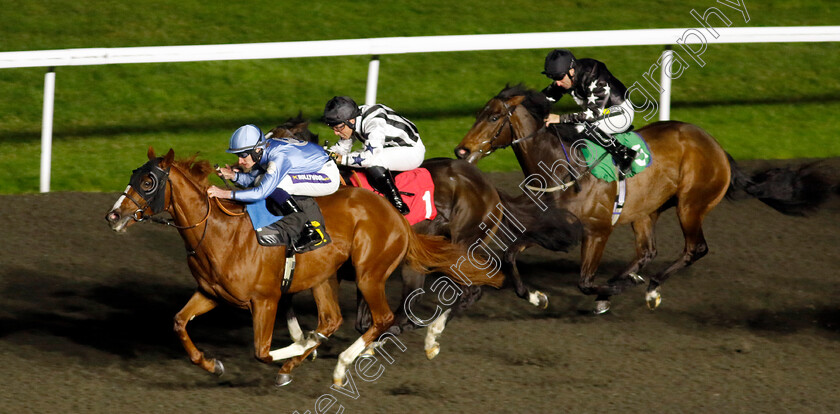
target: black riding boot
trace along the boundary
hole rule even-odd
[[[309,219],[304,223],[297,241],[293,242],[293,248],[297,251],[314,246],[324,241],[323,238]],[[284,216],[299,213],[305,217],[305,212],[302,211],[293,198],[289,197],[285,202],[279,204],[280,211]]]
[[[395,185],[390,171],[384,167],[376,166],[374,167],[368,167],[366,170],[369,177],[371,185],[379,192],[383,194],[397,209],[401,213],[405,215],[410,212],[409,208],[402,199],[401,195]]]
[[[602,146],[612,157],[619,170],[624,176],[628,175],[631,169],[632,163],[637,155],[636,151],[620,143],[613,137],[599,130],[599,134],[598,144]]]

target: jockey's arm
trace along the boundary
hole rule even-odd
[[[269,161],[266,167],[266,171],[262,178],[256,186],[243,190],[235,191],[231,198],[238,201],[249,202],[253,202],[264,199],[273,191],[276,189],[280,182],[285,176],[291,168],[291,162],[285,157],[281,157],[275,161]]]
[[[364,125],[365,131],[369,131],[363,142],[363,147],[361,150],[342,156],[341,165],[368,167],[372,166],[371,160],[377,157],[384,147],[386,137],[384,125],[386,120],[380,118],[376,118],[369,121]]]

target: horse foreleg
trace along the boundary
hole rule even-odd
[[[291,306],[286,313],[286,320],[288,329],[293,342],[291,345],[268,352],[273,361],[277,361],[287,359],[301,355],[308,349],[320,342],[320,338],[311,331],[309,336],[305,336]],[[313,361],[318,353],[313,352]]]
[[[203,314],[215,308],[217,303],[200,292],[196,291],[183,308],[178,312],[174,318],[174,330],[178,336],[192,363],[198,365],[207,371],[219,376],[224,373],[224,368],[220,360],[213,359],[206,359],[201,351],[199,351],[190,338],[187,332],[186,327],[187,323],[195,317]]]
[[[251,300],[250,305],[252,316],[254,335],[254,340],[255,356],[257,360],[266,363],[270,363],[274,360],[272,355],[270,355],[270,350],[277,310],[278,300],[262,298]]]
[[[611,230],[592,230],[585,232],[581,253],[582,255],[580,279],[578,285],[579,290],[586,295],[597,295],[595,308],[593,312],[596,314],[601,314],[607,312],[610,306],[609,297],[612,293],[609,286],[599,286],[594,283],[594,278],[601,260],[603,252],[610,234]]]
[[[319,315],[319,320],[318,327],[313,335],[308,336],[301,346],[304,348],[299,355],[292,358],[283,365],[278,372],[276,379],[276,385],[279,386],[285,385],[291,382],[291,371],[296,367],[320,345],[324,341],[338,329],[343,321],[338,302],[338,279],[335,277],[331,277],[312,288],[313,297],[315,300]],[[290,348],[298,344],[293,344]]]
[[[517,256],[527,247],[523,245],[515,245],[508,248],[505,254],[503,264],[505,267],[504,274],[510,276],[514,286],[515,291],[518,297],[528,300],[529,303],[542,309],[547,309],[548,305],[548,296],[537,290],[532,291],[526,287],[522,281],[516,262]]]

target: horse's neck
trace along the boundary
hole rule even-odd
[[[170,175],[171,190],[170,198],[171,204],[168,211],[172,216],[176,224],[181,227],[188,227],[193,226],[201,222],[207,215],[210,200],[203,191],[203,189],[193,183],[179,170],[173,168],[172,172],[178,172]],[[201,237],[206,223],[203,223],[189,229],[180,230],[185,240]]]
[[[545,177],[550,187],[562,182],[567,183],[576,178],[581,183],[587,181],[586,177],[582,175],[585,167],[576,166],[572,159],[574,149],[568,145],[550,129],[544,128],[529,116],[533,122],[521,122],[522,127],[519,133],[519,137],[531,137],[521,141],[513,148],[518,161],[523,172],[526,177],[536,174]]]
[[[522,170],[526,177],[535,174],[541,174],[542,170],[539,165],[540,162],[547,163],[547,166],[552,166],[551,160],[553,151],[546,151],[546,142],[544,135],[544,131],[539,131],[541,126],[521,105],[517,110],[515,115],[512,119],[516,132],[515,140],[519,140],[512,147]]]

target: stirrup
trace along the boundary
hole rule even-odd
[[[318,228],[320,227],[320,223],[308,221],[304,224],[303,230],[297,240],[293,244],[292,248],[296,251],[299,251],[313,247],[325,242],[325,239],[322,233]]]

